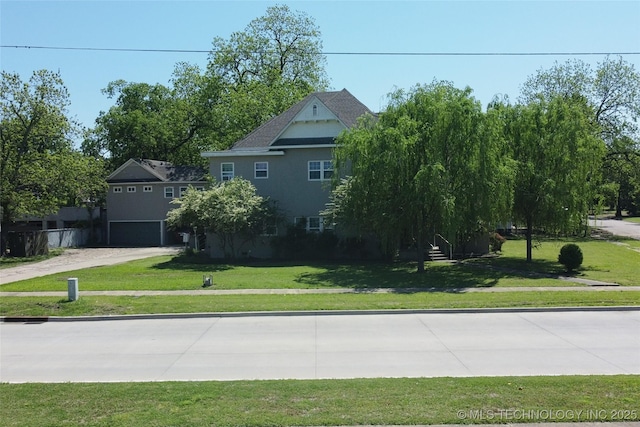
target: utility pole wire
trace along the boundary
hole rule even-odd
[[[359,56],[591,56],[614,55],[626,56],[633,55],[640,55],[640,52],[635,52],[631,51],[625,52],[381,52],[360,52],[356,51],[344,52],[330,52],[319,52],[318,54],[326,55]],[[40,46],[32,45],[0,45],[0,48],[53,50],[88,51],[123,52],[158,53],[213,53],[217,52],[213,50],[171,49],[151,49],[129,48],[107,48],[85,47]]]

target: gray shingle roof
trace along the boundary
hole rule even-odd
[[[208,173],[207,169],[199,166],[190,166],[174,165],[169,162],[145,159],[137,160],[142,166],[152,170],[163,178],[163,180],[168,182],[191,181],[200,181],[205,179],[205,177]]]
[[[107,182],[111,183],[128,182],[156,182],[160,181],[165,182],[186,182],[205,181],[208,174],[207,169],[199,166],[176,166],[168,162],[148,159],[130,159],[107,178]],[[133,161],[159,178],[143,178],[135,179],[127,178],[121,179],[117,178],[119,172]]]
[[[350,93],[345,89],[340,91],[324,92],[316,92],[308,95],[302,100],[284,112],[265,123],[233,145],[232,149],[244,149],[267,148],[282,132],[291,122],[300,111],[315,97],[321,102],[334,114],[338,117],[347,128],[354,126],[360,116],[366,113],[374,114],[369,109]]]

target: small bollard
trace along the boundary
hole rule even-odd
[[[203,276],[203,287],[209,287],[213,285],[213,280],[212,276]]]
[[[76,301],[78,298],[78,279],[76,278],[68,278],[68,300],[71,301]]]

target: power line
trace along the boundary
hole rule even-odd
[[[347,56],[592,56],[615,55],[625,56],[634,55],[640,55],[640,52],[626,51],[628,52],[384,52],[380,51],[376,52],[372,52],[351,51],[349,52],[320,52],[324,55]],[[0,48],[51,50],[86,51],[123,52],[154,53],[209,53],[213,50],[173,49],[151,49],[129,48],[110,48],[55,46],[17,45],[0,45]]]

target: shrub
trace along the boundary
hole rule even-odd
[[[507,239],[502,236],[496,232],[497,233],[492,233],[490,236],[490,248],[492,252],[497,252],[501,251],[502,246],[506,240]]]
[[[558,262],[565,266],[566,270],[570,273],[576,269],[582,264],[583,260],[583,255],[581,250],[578,245],[574,244],[565,244],[561,249],[558,258]]]

